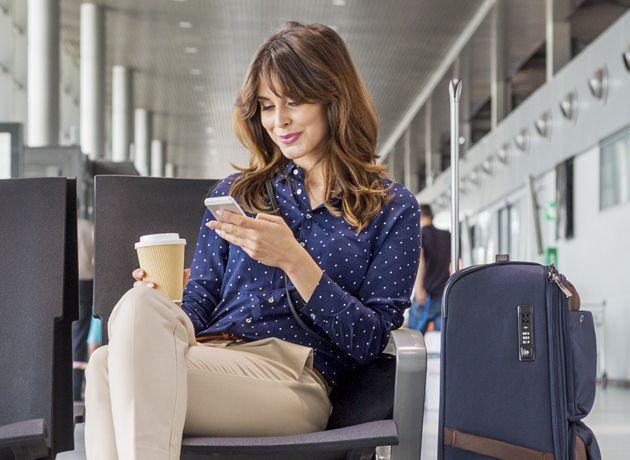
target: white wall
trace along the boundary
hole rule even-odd
[[[630,203],[624,203],[599,211],[599,197],[600,149],[598,145],[575,157],[574,166],[574,237],[568,240],[555,238],[555,222],[541,219],[544,246],[558,247],[558,267],[575,285],[580,295],[584,310],[592,307],[599,314],[599,304],[606,303],[602,327],[598,329],[598,338],[602,343],[598,343],[598,350],[605,353],[605,368],[609,378],[630,380],[630,341],[628,331],[630,327],[630,286],[626,280],[630,258]],[[542,207],[546,202],[555,200],[555,170],[550,170],[537,180],[537,196]],[[532,251],[527,259],[545,262]]]
[[[624,15],[579,55],[514,111],[494,130],[472,148],[460,166],[460,173],[465,177],[475,171],[487,160],[493,159],[493,172],[489,175],[479,172],[481,179],[479,186],[468,185],[460,200],[460,213],[469,223],[485,226],[484,233],[489,236],[471,260],[466,237],[462,235],[462,255],[465,264],[491,262],[497,250],[497,210],[510,203],[517,209],[519,229],[512,244],[511,258],[545,263],[544,256],[537,254],[534,225],[528,188],[528,175],[535,176],[535,191],[540,208],[543,247],[556,247],[558,251],[558,267],[576,286],[585,305],[606,301],[605,340],[598,347],[605,350],[606,369],[609,378],[630,380],[630,284],[627,265],[630,261],[630,204],[624,204],[599,212],[599,142],[621,129],[630,125],[630,72],[624,67],[621,55],[630,42],[630,11]],[[546,203],[555,200],[555,165],[574,155],[574,214],[575,236],[570,240],[555,241],[555,222],[544,218]],[[418,196],[419,202],[440,203],[437,207],[439,222],[449,222],[447,201],[441,198],[450,190],[450,170],[439,175],[433,186],[422,191]],[[607,101],[596,100],[589,92],[586,79],[597,69],[604,66],[608,69],[610,83]],[[563,119],[557,104],[572,89],[578,94],[578,119],[574,122]],[[533,123],[545,110],[552,114],[552,134],[545,139],[535,133]],[[526,153],[518,153],[512,140],[522,127],[529,128],[530,144]],[[509,144],[509,162],[504,165],[497,160],[497,153],[504,144]]]
[[[549,170],[537,178],[535,186],[542,232],[543,247],[556,247],[558,251],[558,268],[578,288],[584,309],[599,309],[602,302],[606,304],[602,327],[598,327],[598,350],[605,355],[605,369],[610,379],[630,380],[630,282],[626,279],[630,262],[630,202],[599,211],[599,145],[583,153],[576,156],[574,162],[574,237],[568,240],[555,238],[555,220],[545,219],[547,203],[555,201],[555,170]],[[468,220],[470,224],[480,226],[489,237],[477,251],[475,259],[471,260],[467,238],[462,235],[462,257],[465,265],[492,262],[497,251],[497,212],[509,202],[515,209],[514,223],[519,227],[513,231],[511,259],[545,263],[545,256],[537,255],[528,189],[523,187],[492,204],[469,215]],[[436,225],[448,229],[448,214],[436,216]]]
[[[606,301],[605,326],[605,336],[606,368],[610,378],[630,379],[630,281],[628,277],[628,266],[630,262],[630,203],[622,204],[600,211],[599,206],[599,148],[597,147],[577,157],[574,164],[575,237],[567,241],[558,241],[559,265],[564,273],[573,281],[580,293],[583,304]]]

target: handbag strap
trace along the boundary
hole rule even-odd
[[[314,338],[325,343],[334,348],[339,348],[336,344],[329,339],[320,335],[307,326],[300,316],[296,308],[290,295],[288,284],[288,276],[283,272],[285,287],[287,301],[291,312],[298,325],[306,332]],[[268,180],[266,183],[267,192],[274,212],[281,217],[279,206],[273,190],[272,180]]]

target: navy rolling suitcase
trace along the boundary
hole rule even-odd
[[[503,256],[496,263],[469,267],[458,271],[449,279],[444,291],[441,360],[441,378],[438,459],[498,459],[582,460],[602,458],[594,435],[580,420],[589,413],[594,401],[596,377],[596,349],[593,319],[590,312],[579,311],[579,298],[572,286],[554,268],[526,262],[510,262]],[[451,118],[451,160],[453,176],[453,216],[458,217],[457,114]],[[455,220],[452,224],[453,234],[453,267],[458,261],[458,228]],[[456,111],[461,82],[451,82],[451,107]]]
[[[595,394],[596,364],[595,332],[591,312],[571,311],[565,292],[564,279],[556,273],[554,268],[526,262],[500,262],[463,269],[452,276],[444,290],[443,311],[439,448],[438,459],[473,459],[492,458],[515,459],[600,459],[596,440],[588,428],[580,421],[591,409]]]

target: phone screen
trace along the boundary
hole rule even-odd
[[[232,199],[230,200],[225,197],[219,197],[219,199],[215,199],[211,198],[205,200],[205,205],[212,214],[216,220],[221,220],[216,211],[220,209],[226,210],[237,214],[244,215],[245,214],[237,203]]]

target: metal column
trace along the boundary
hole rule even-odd
[[[410,191],[414,192],[417,190],[412,190],[412,180],[411,151],[411,123],[405,132],[404,137],[404,186]]]
[[[134,164],[139,173],[144,176],[150,175],[151,167],[151,160],[149,151],[151,140],[151,113],[144,109],[139,108],[135,110],[134,125],[134,129],[135,133],[134,138],[134,151],[135,153]]]
[[[569,0],[545,0],[546,20],[546,81],[550,81],[558,70],[571,60],[571,33],[570,24],[567,18],[570,12],[571,5]]]
[[[112,71],[112,161],[129,161],[132,128],[133,124],[132,89],[131,71],[125,66],[115,65]]]
[[[392,150],[389,154],[387,158],[387,166],[390,173],[391,177],[395,182],[396,180],[396,161],[397,149],[397,145],[395,145]]]
[[[177,171],[177,165],[173,163],[166,163],[165,168],[165,177],[176,177]]]
[[[59,0],[28,0],[27,67],[28,79],[27,103],[28,123],[27,127],[28,137],[27,145],[33,147],[59,144],[59,121],[60,117],[59,102],[59,76],[60,70],[59,39],[60,21]]]
[[[511,102],[508,62],[509,58],[508,54],[509,48],[509,35],[506,29],[507,23],[507,0],[497,0],[492,12],[491,21],[491,126],[494,130],[500,121],[509,113]]]
[[[165,143],[160,140],[152,140],[151,145],[151,176],[158,177],[163,177],[165,174]]]
[[[80,103],[81,123],[81,150],[92,159],[104,158],[105,149],[105,45],[104,11],[101,6],[90,3],[82,3],[81,8],[81,16],[80,33],[81,37],[80,54],[81,93]]]
[[[441,167],[440,162],[440,155],[437,151],[437,136],[434,135],[432,97],[426,100],[424,108],[424,129],[425,151],[425,171],[426,179],[425,186],[431,186],[438,175]]]

